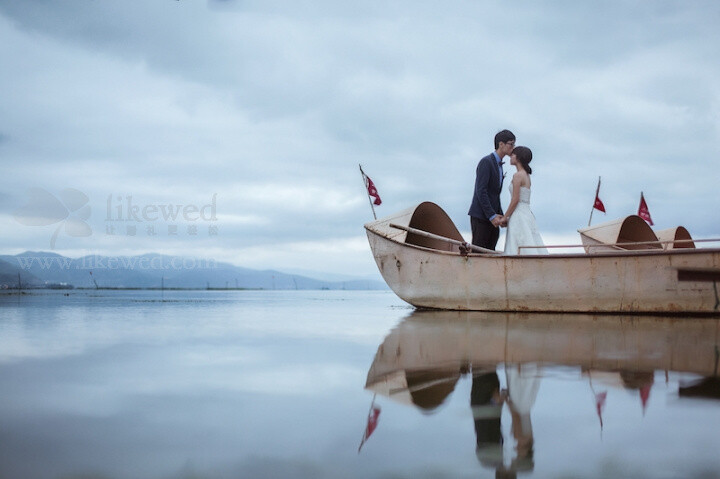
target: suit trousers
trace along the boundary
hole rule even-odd
[[[478,246],[492,250],[495,250],[499,237],[499,228],[494,226],[489,220],[482,219],[471,216],[472,244]]]

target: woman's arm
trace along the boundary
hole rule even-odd
[[[505,213],[505,218],[509,219],[512,214],[519,203],[520,191],[522,180],[518,174],[515,174],[512,179],[512,194],[511,201]]]

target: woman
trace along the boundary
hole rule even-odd
[[[515,166],[518,171],[514,174],[510,187],[511,201],[504,218],[507,222],[507,232],[504,252],[509,255],[526,254],[548,254],[537,228],[535,218],[530,208],[530,175],[532,171],[529,165],[532,159],[532,153],[529,148],[522,146],[516,146],[511,153],[511,165]],[[540,248],[524,248],[520,250],[519,246],[540,246]]]

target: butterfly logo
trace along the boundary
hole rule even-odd
[[[58,235],[63,227],[66,234],[73,237],[86,237],[92,235],[92,230],[86,221],[90,218],[91,210],[88,197],[81,191],[70,188],[63,189],[57,197],[42,188],[32,188],[27,191],[28,197],[27,204],[15,211],[14,218],[18,223],[28,226],[46,226],[58,224],[50,239],[50,248],[54,249]]]

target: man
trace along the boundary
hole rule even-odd
[[[474,420],[476,437],[476,456],[483,466],[494,468],[498,471],[504,469],[503,450],[503,438],[501,422],[502,410],[506,395],[506,391],[501,391],[497,371],[480,372],[480,373],[473,372],[470,402]]]
[[[472,234],[472,244],[491,250],[495,249],[499,236],[499,226],[505,226],[505,221],[500,203],[500,196],[503,180],[503,158],[510,155],[515,145],[516,137],[510,130],[502,130],[495,135],[494,141],[495,151],[481,159],[476,169],[476,178],[473,198],[468,214],[470,215]]]

